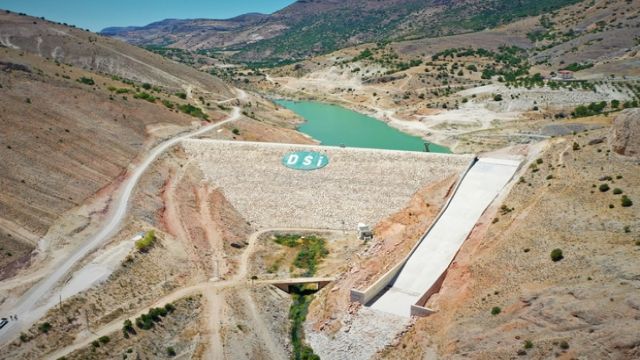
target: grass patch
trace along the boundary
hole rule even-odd
[[[276,235],[274,242],[292,248],[300,248],[300,249],[293,263],[294,266],[305,271],[301,276],[312,276],[316,274],[317,266],[328,254],[328,250],[326,248],[326,240],[314,235],[304,237],[300,235],[287,234],[285,235]]]
[[[152,247],[155,242],[156,238],[154,230],[149,230],[151,231],[146,232],[144,237],[141,239],[136,241],[135,243],[136,249],[141,252],[146,252]]]
[[[321,358],[314,353],[311,347],[304,343],[304,330],[303,325],[307,315],[309,306],[314,296],[308,293],[310,292],[302,287],[291,287],[293,301],[290,309],[289,318],[291,322],[291,333],[290,333],[293,350],[292,360],[318,360]]]

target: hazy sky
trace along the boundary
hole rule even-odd
[[[294,2],[294,0],[183,0],[179,1],[171,0],[57,0],[0,0],[0,9],[6,9],[17,12],[22,12],[39,17],[43,16],[50,20],[71,24],[94,31],[98,31],[109,26],[145,25],[152,22],[168,18],[216,18],[223,19],[250,12],[272,13]]]

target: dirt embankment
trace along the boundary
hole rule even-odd
[[[445,358],[508,359],[525,354],[537,359],[555,357],[568,359],[584,357],[626,359],[639,357],[640,307],[637,295],[640,288],[640,269],[637,265],[637,255],[640,248],[640,211],[637,203],[640,198],[640,174],[637,163],[630,158],[612,153],[606,143],[609,129],[599,129],[564,138],[552,140],[544,153],[526,172],[503,202],[494,220],[485,216],[464,245],[449,272],[441,290],[428,304],[439,312],[429,317],[419,319],[398,345],[390,348],[379,357],[386,358],[414,358],[437,354]],[[561,249],[564,257],[555,263],[549,255],[553,249]],[[636,203],[629,207],[622,207],[622,195],[626,195]]]
[[[312,303],[307,321],[311,323],[314,330],[329,333],[334,333],[342,327],[342,318],[355,310],[356,305],[350,303],[349,292],[351,288],[365,289],[376,279],[387,271],[406,255],[431,223],[444,203],[456,179],[455,175],[427,186],[417,192],[412,198],[406,207],[380,222],[374,229],[375,238],[369,245],[342,263],[338,270],[339,275],[337,281],[320,294]]]

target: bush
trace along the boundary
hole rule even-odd
[[[148,330],[154,327],[154,322],[160,322],[162,317],[164,317],[175,310],[175,307],[171,304],[167,304],[163,307],[157,308],[151,308],[147,314],[143,314],[139,317],[135,319],[135,323],[137,327],[144,330]]]
[[[624,195],[623,194],[621,201],[621,205],[624,207],[629,207],[633,205],[633,203],[631,199],[628,196]]]
[[[563,341],[559,343],[561,344],[559,345],[561,349],[565,350],[569,349],[570,346],[569,345],[567,341]]]
[[[239,129],[236,128],[235,127],[232,131],[233,134],[237,135],[241,134],[240,133]]]
[[[49,332],[49,331],[52,327],[50,323],[46,322],[44,322],[38,326],[38,330],[45,334]]]
[[[102,336],[97,340],[102,344],[107,344],[110,340],[109,336]]]
[[[533,348],[533,344],[532,341],[528,340],[526,340],[523,345],[524,349],[529,349]]]
[[[134,98],[138,99],[142,99],[147,101],[150,102],[154,102],[156,101],[156,97],[155,97],[150,94],[146,92],[141,92],[134,95]]]
[[[501,313],[501,308],[496,306],[491,309],[491,314],[493,315],[497,315]]]
[[[95,82],[92,78],[86,77],[82,77],[77,80],[77,81],[84,84],[89,85],[94,85],[95,83]]]
[[[605,192],[609,190],[610,188],[608,184],[606,183],[604,183],[599,186],[599,190],[602,192]]]
[[[496,101],[502,101],[502,99],[503,99],[501,94],[496,94],[495,96],[494,94],[493,100]]]
[[[174,104],[170,101],[165,99],[166,100],[162,100],[163,105],[166,105],[164,106],[170,109],[173,109],[174,108]]]
[[[574,142],[573,145],[573,150],[575,151],[580,150],[580,145],[576,142]]]
[[[561,249],[554,249],[553,251],[552,249],[550,256],[552,261],[556,262],[561,260],[565,257],[563,257],[563,253]]]
[[[176,352],[173,347],[170,346],[166,348],[167,355],[171,357],[172,357],[176,356]]]
[[[136,248],[141,252],[146,252],[152,247],[155,242],[156,239],[154,230],[151,230],[146,232],[144,237],[141,239],[136,241],[135,244]]]
[[[182,92],[177,92],[179,93],[175,93],[175,95],[182,99],[186,99],[187,98],[187,94]]]
[[[184,113],[185,113],[192,116],[206,120],[209,117],[198,107],[189,104],[178,105],[178,109]]]
[[[123,333],[124,335],[125,333],[125,337],[129,335],[127,334],[135,334],[135,329],[134,331],[133,325],[130,319],[128,319],[124,321],[122,329]]]
[[[615,188],[613,191],[613,194],[618,195],[623,193],[623,190],[619,188]]]
[[[151,84],[147,83],[143,83],[142,86],[145,90],[150,90],[152,88]]]
[[[176,309],[174,305],[170,303],[167,303],[164,307],[167,312],[167,313],[171,313],[172,312],[176,310],[174,309]]]

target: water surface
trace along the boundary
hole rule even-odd
[[[298,130],[318,140],[324,145],[370,148],[412,151],[424,151],[426,141],[418,137],[410,135],[391,127],[384,122],[363,114],[335,105],[310,101],[276,100],[276,103],[295,112],[306,120],[305,124],[300,125]],[[448,148],[437,144],[429,143],[429,152],[450,153]]]

